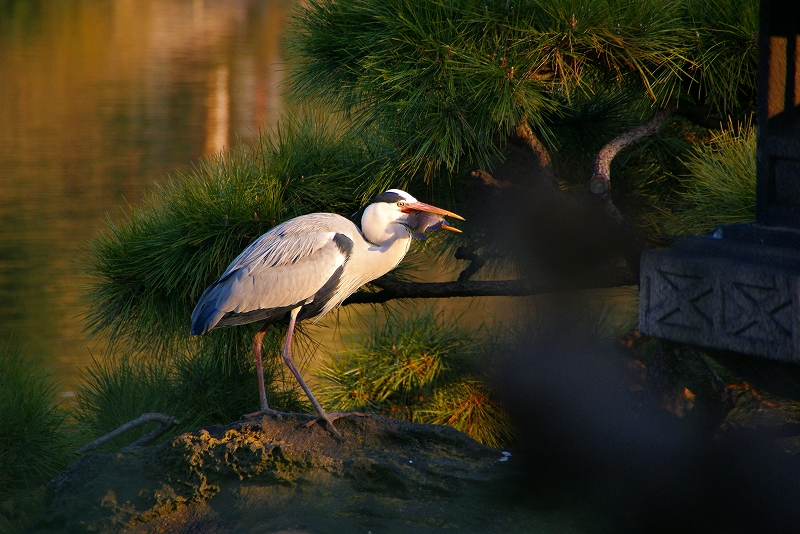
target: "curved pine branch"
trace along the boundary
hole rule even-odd
[[[657,134],[661,129],[668,118],[675,110],[674,106],[668,106],[658,111],[647,121],[621,134],[610,141],[598,152],[594,164],[592,176],[589,181],[589,189],[592,194],[598,196],[606,196],[610,190],[610,169],[612,161],[620,151],[643,138]]]

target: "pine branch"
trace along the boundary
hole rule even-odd
[[[608,142],[599,152],[595,160],[593,174],[589,181],[589,191],[602,207],[601,209],[618,224],[620,231],[629,236],[629,240],[635,246],[624,256],[632,272],[638,275],[640,253],[646,246],[638,230],[629,223],[614,204],[609,193],[611,188],[610,177],[610,169],[612,161],[620,151],[643,138],[657,134],[675,110],[675,106],[672,104],[657,111],[649,120],[625,132]]]
[[[668,106],[658,111],[647,121],[621,134],[607,143],[598,153],[595,160],[593,174],[589,182],[589,190],[593,195],[605,197],[610,190],[610,169],[612,161],[620,151],[643,138],[657,134],[671,114],[675,111],[675,106]]]
[[[537,174],[551,184],[555,183],[555,176],[551,156],[543,144],[532,131],[528,124],[524,121],[519,124],[516,130],[516,135],[526,143],[533,153]]]
[[[461,259],[470,261],[470,263],[459,275],[457,280],[460,281],[468,280],[472,276],[485,264],[485,260],[473,251],[471,251],[465,247],[459,247],[453,256],[457,259]]]
[[[526,296],[551,293],[568,290],[609,288],[637,284],[636,279],[627,268],[616,268],[609,270],[598,271],[590,278],[584,278],[567,282],[545,282],[525,279],[490,281],[478,281],[462,280],[450,282],[408,282],[400,281],[386,274],[370,283],[382,290],[377,292],[359,292],[352,295],[344,301],[342,305],[370,303],[383,303],[393,299],[416,298],[440,298],[494,296]]]
[[[138,418],[127,423],[121,426],[115,430],[80,448],[75,451],[76,454],[83,454],[94,450],[109,441],[126,432],[144,424],[156,421],[161,423],[155,430],[142,437],[126,448],[146,445],[160,436],[173,426],[179,423],[179,420],[171,416],[159,413],[145,413]]]

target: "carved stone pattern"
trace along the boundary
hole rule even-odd
[[[673,290],[668,293],[660,293],[665,298],[660,304],[656,321],[666,325],[702,331],[711,329],[714,325],[713,316],[713,283],[703,276],[668,271],[663,269],[656,269],[656,284],[665,284]]]
[[[789,339],[792,335],[792,311],[793,299],[785,290],[783,281],[775,277],[770,284],[754,284],[733,280],[723,288],[722,295],[723,320],[725,333],[731,336],[767,341],[778,338]]]
[[[800,362],[800,276],[796,272],[743,262],[697,257],[665,251],[653,251],[642,255],[640,329],[644,334],[682,342],[764,356],[774,359]]]

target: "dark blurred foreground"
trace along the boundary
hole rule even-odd
[[[708,423],[714,419],[700,409],[680,416],[663,408],[660,395],[652,395],[652,380],[646,380],[642,365],[620,348],[599,341],[577,325],[574,314],[567,313],[547,322],[541,330],[518,345],[522,348],[507,357],[498,370],[497,387],[520,433],[516,448],[526,462],[525,491],[552,498],[552,493],[577,494],[607,515],[613,532],[649,533],[674,532],[733,533],[787,533],[800,531],[800,466],[797,459],[779,449],[766,431],[723,423],[720,427]]]

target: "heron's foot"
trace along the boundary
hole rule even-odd
[[[319,423],[323,425],[327,425],[332,432],[339,438],[343,438],[342,434],[336,428],[333,423],[334,420],[344,417],[354,416],[357,417],[368,417],[373,414],[358,412],[322,412],[319,417],[314,418],[301,424],[298,428],[307,428],[316,423]]]
[[[265,416],[267,415],[272,416],[278,419],[282,419],[284,413],[268,408],[263,408],[256,412],[251,413],[242,415],[240,419],[247,419]]]

